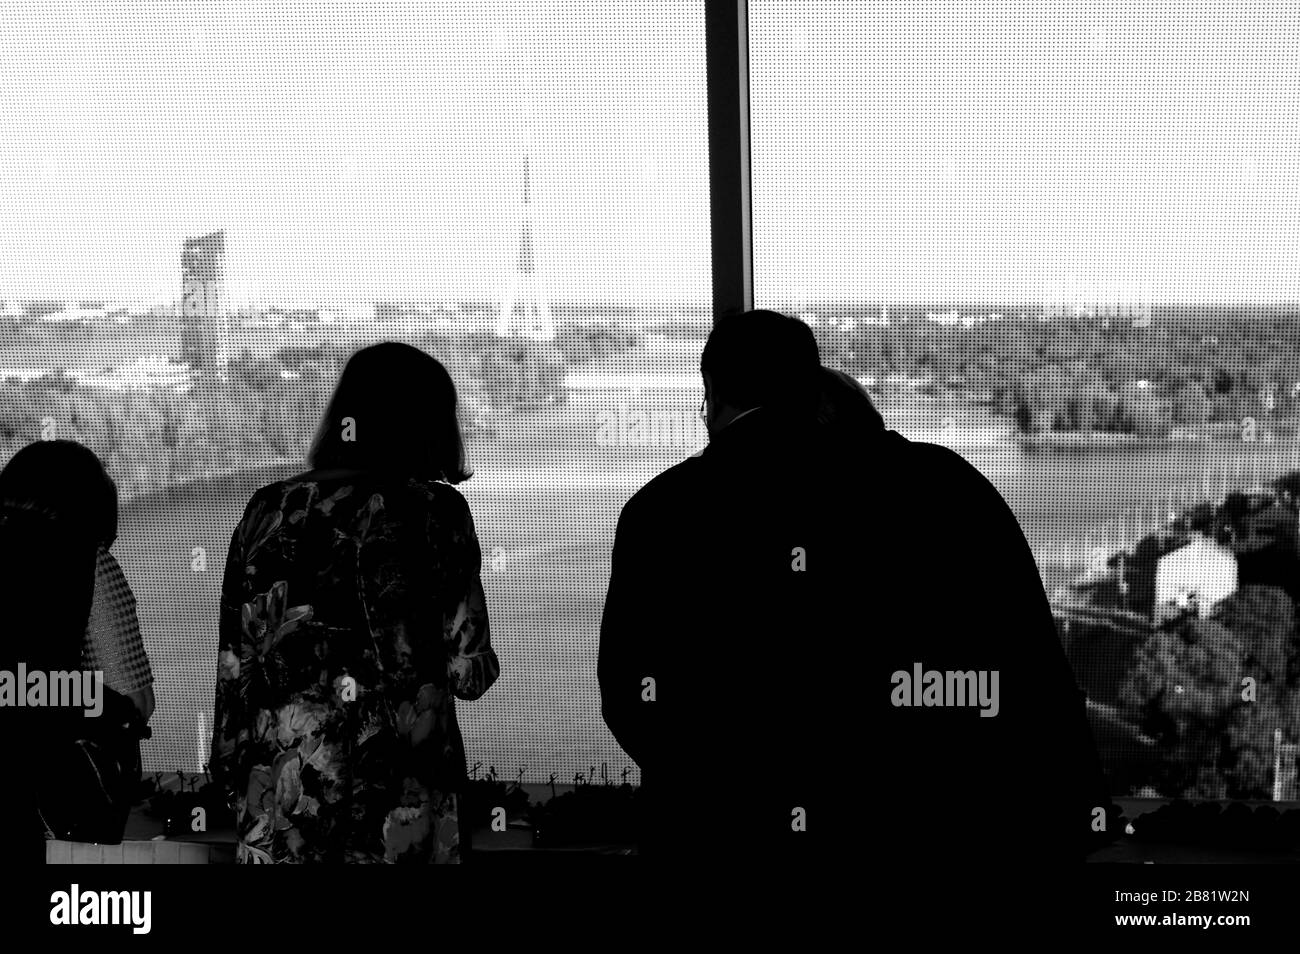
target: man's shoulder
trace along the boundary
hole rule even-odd
[[[628,501],[623,510],[624,516],[656,516],[679,510],[684,502],[696,499],[707,481],[708,466],[703,454],[682,461],[657,475],[640,488]]]
[[[959,452],[945,445],[913,440],[891,431],[892,438],[884,444],[886,463],[896,465],[908,481],[919,488],[936,483],[942,489],[971,492],[980,494],[997,493],[996,488],[984,473]]]
[[[923,519],[931,530],[947,534],[947,545],[952,553],[980,554],[979,564],[970,564],[965,572],[968,577],[986,579],[1004,573],[1007,567],[1032,565],[1032,554],[1020,523],[1010,505],[995,484],[974,464],[954,449],[938,444],[908,441],[908,452],[911,456],[906,485],[916,505],[911,512],[925,515]]]
[[[863,519],[882,529],[896,522],[922,538],[948,533],[1002,536],[1019,525],[1002,494],[981,470],[956,450],[940,444],[911,440],[891,430],[867,447],[850,451],[848,461],[835,463],[836,477],[821,484],[828,507],[843,518],[844,524]]]

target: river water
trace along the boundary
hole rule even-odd
[[[605,762],[612,778],[631,766],[601,722],[595,675],[597,635],[615,523],[624,501],[650,477],[698,449],[704,435],[692,426],[702,393],[690,371],[699,345],[661,344],[620,356],[572,383],[566,406],[498,422],[498,437],[469,447],[476,476],[461,486],[474,515],[484,555],[483,576],[502,677],[485,698],[459,708],[471,761],[495,766],[501,775],[545,782],[554,771],[562,782]],[[976,465],[1007,499],[1036,555],[1049,592],[1087,560],[1091,550],[1130,544],[1170,511],[1300,466],[1294,444],[1213,443],[1057,452],[1023,450],[1007,438],[1007,426],[980,408],[961,410],[916,404],[884,408],[887,424],[910,438],[948,444]],[[299,468],[279,468],[194,484],[132,503],[123,509],[117,555],[136,592],[143,631],[155,672],[158,707],[144,754],[150,771],[197,770],[203,761],[210,724],[219,591],[229,538],[253,489]],[[626,422],[640,409],[681,425],[648,447],[611,422]]]

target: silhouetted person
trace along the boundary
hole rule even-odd
[[[93,610],[96,601],[109,608],[113,601],[97,580],[97,569],[113,562],[107,551],[116,535],[116,488],[92,451],[72,441],[41,441],[19,450],[0,474],[0,600],[6,609],[0,668],[10,680],[8,692],[22,693],[29,703],[38,698],[31,675],[40,672],[45,682],[45,705],[20,707],[0,688],[0,733],[10,757],[3,795],[22,858],[42,863],[46,835],[114,843],[120,839],[130,801],[140,777],[138,741],[145,720],[126,693],[121,661],[140,658],[147,676],[148,665],[138,631],[126,632]],[[67,674],[81,681],[79,706],[55,705],[54,674]],[[103,672],[97,703],[89,698],[82,672]],[[17,679],[20,665],[30,677],[25,685]]]
[[[453,485],[467,479],[454,384],[440,362],[407,344],[383,343],[359,350],[348,362],[323,417],[310,457],[312,471],[262,489],[252,498],[231,543],[223,586],[212,772],[236,807],[239,860],[246,862],[455,862],[468,846],[469,829],[458,804],[466,782],[465,755],[453,701],[478,699],[499,676],[479,574],[481,553],[468,505]]]
[[[58,507],[89,527],[97,542],[94,593],[82,650],[84,669],[102,672],[105,685],[131,700],[143,724],[147,723],[155,708],[152,670],[139,627],[134,593],[111,549],[118,535],[118,489],[96,455],[88,449],[69,441],[52,441],[33,446],[67,448],[60,452],[66,460],[45,469],[59,472],[58,478],[34,474],[60,496]]]
[[[37,441],[15,454],[6,471],[5,481],[11,494],[28,499],[39,498],[47,511],[59,515],[61,520],[94,540],[96,547],[94,593],[82,645],[82,668],[103,673],[104,684],[132,701],[144,725],[154,711],[153,675],[139,627],[134,594],[111,550],[118,533],[118,488],[94,452],[73,440]]]
[[[846,372],[822,367],[820,374],[820,392],[817,411],[817,422],[831,434],[837,442],[851,445],[876,432],[883,432],[886,428],[883,417],[876,407],[865,387]]]
[[[1009,852],[1040,860],[1078,858],[1089,841],[1090,808],[1104,795],[1079,693],[1059,644],[1036,566],[1015,519],[994,487],[959,455],[939,446],[910,442],[883,427],[863,390],[845,376],[826,377],[809,328],[792,318],[761,311],[718,320],[702,355],[710,443],[704,452],[655,478],[628,502],[619,521],[602,630],[599,669],[604,715],[614,735],[643,770],[643,851],[671,861],[698,854],[755,863],[838,851],[903,864],[955,867],[992,864]],[[942,684],[936,696],[930,671],[964,674]],[[913,676],[922,668],[915,692],[895,675]]]
[[[962,850],[1002,859],[1074,861],[1115,837],[1119,811],[1112,803],[1087,717],[1084,699],[1061,646],[1035,561],[1017,521],[996,488],[957,452],[940,445],[910,441],[886,427],[863,385],[844,373],[823,368],[819,421],[839,444],[846,491],[873,495],[878,505],[866,509],[861,539],[893,540],[892,546],[863,553],[877,583],[868,590],[887,600],[889,611],[874,618],[893,619],[901,639],[888,645],[887,657],[893,696],[881,717],[884,764],[897,766],[908,794],[893,810],[913,824],[900,824],[891,834],[897,854],[954,861]],[[952,722],[953,705],[927,706],[923,674],[919,706],[894,705],[915,684],[893,678],[922,662],[924,672],[999,672],[998,715]],[[867,665],[878,675],[884,672],[874,654]],[[945,684],[943,701],[954,702]]]

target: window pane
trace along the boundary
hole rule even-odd
[[[1265,4],[1191,8],[1156,4],[945,4],[928,11],[909,3],[815,5],[776,0],[749,3],[755,285],[757,306],[797,311],[814,325],[826,359],[872,386],[889,426],[912,438],[951,445],[982,470],[1010,503],[1037,557],[1117,795],[1296,798],[1294,744],[1300,741],[1293,601],[1300,595],[1295,497],[1271,481],[1300,468],[1297,433],[1300,387],[1300,272],[1294,267],[1300,194],[1300,28],[1291,12]],[[1237,674],[1265,688],[1249,703]]]
[[[144,759],[150,771],[199,770],[206,757],[214,685],[218,595],[230,536],[254,488],[303,469],[303,455],[342,360],[358,346],[386,339],[409,341],[441,358],[456,379],[475,477],[461,486],[478,524],[492,636],[504,673],[483,700],[458,707],[471,765],[494,766],[502,776],[565,782],[606,762],[611,780],[631,765],[602,724],[595,675],[597,636],[615,520],[623,502],[649,477],[699,448],[697,358],[708,319],[709,251],[703,7],[699,2],[354,3],[81,3],[8,9],[0,47],[0,136],[6,167],[0,182],[0,395],[1,459],[41,436],[76,438],[106,461],[124,499],[117,555],[135,591],[159,701]]]

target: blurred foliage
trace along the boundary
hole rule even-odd
[[[1141,784],[1165,797],[1206,798],[1272,798],[1275,731],[1281,729],[1284,744],[1300,741],[1300,695],[1293,662],[1298,651],[1294,604],[1284,591],[1270,586],[1246,586],[1219,604],[1209,618],[1188,620],[1177,628],[1153,633],[1139,650],[1120,690],[1119,705],[1124,715],[1159,743],[1161,757]],[[1253,700],[1247,698],[1248,678],[1253,680]]]
[[[337,345],[324,343],[315,347],[286,347],[265,358],[246,351],[230,362],[225,378],[196,373],[186,391],[161,386],[118,390],[87,386],[59,370],[25,382],[14,379],[0,380],[0,466],[26,444],[47,437],[75,440],[88,446],[103,460],[125,500],[188,480],[222,473],[261,462],[302,459],[307,452],[347,353]],[[443,362],[457,386],[462,427],[470,440],[487,432],[483,415],[525,411],[565,402],[564,375],[571,364],[603,357],[636,343],[636,333],[596,323],[564,329],[553,342],[497,337],[493,334],[429,335],[412,343]],[[53,434],[44,426],[53,421]]]
[[[1241,427],[1244,418],[1293,420],[1300,415],[1300,327],[1294,308],[1224,309],[1187,306],[1155,308],[1149,324],[1136,327],[1132,321],[1107,321],[1088,314],[1064,315],[1040,322],[1037,308],[971,326],[939,324],[925,319],[925,307],[891,307],[889,325],[870,324],[854,327],[820,325],[815,329],[824,363],[856,375],[927,377],[940,387],[984,394],[996,412],[1012,419],[1026,433],[1090,430],[1162,437],[1173,427],[1216,423]]]

